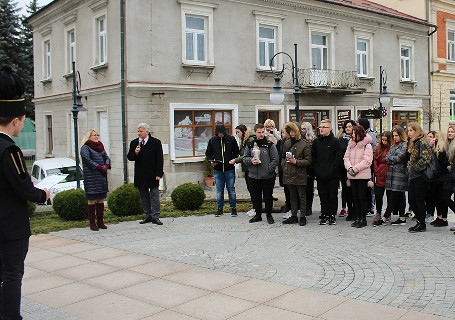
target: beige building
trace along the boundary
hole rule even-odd
[[[72,98],[71,62],[76,60],[76,68],[80,75],[82,100],[87,111],[79,114],[79,135],[91,127],[99,128],[113,165],[109,178],[111,189],[132,180],[134,166],[125,159],[130,140],[136,137],[136,125],[141,122],[149,122],[153,133],[164,145],[166,176],[163,187],[170,190],[182,182],[203,182],[202,163],[207,143],[217,123],[224,123],[231,132],[241,123],[251,126],[268,118],[274,119],[278,127],[295,118],[294,88],[290,65],[295,62],[294,43],[298,45],[297,53],[300,85],[300,120],[310,122],[316,127],[321,119],[329,118],[336,129],[344,119],[356,119],[362,110],[378,108],[380,65],[386,70],[386,85],[392,99],[383,122],[383,129],[415,120],[426,122],[422,112],[430,105],[428,34],[435,29],[424,20],[366,1],[272,0],[169,0],[127,1],[122,8],[120,2],[110,0],[72,1],[55,0],[28,19],[34,30],[35,90],[37,145],[37,158],[60,156],[74,156],[74,136],[71,116]],[[287,93],[283,104],[275,105],[269,101],[269,93],[275,81],[269,65],[271,57],[282,50],[290,55],[277,54],[272,66],[275,72],[286,66],[281,84]],[[378,120],[372,120],[372,124],[379,128]]]

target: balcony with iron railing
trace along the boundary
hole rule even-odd
[[[321,70],[311,68],[313,69],[299,69],[299,82],[303,92],[308,91],[313,92],[317,91],[324,92],[336,92],[344,94],[362,93],[366,91],[366,89],[361,87],[361,82],[356,71],[338,70]]]

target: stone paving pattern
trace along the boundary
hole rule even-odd
[[[404,226],[371,227],[371,217],[367,228],[358,229],[350,227],[350,222],[339,219],[336,226],[318,226],[318,198],[314,203],[314,214],[308,218],[308,226],[282,225],[282,214],[274,214],[276,224],[268,225],[266,221],[250,224],[245,214],[233,218],[228,214],[218,218],[213,216],[170,218],[163,218],[164,226],[139,225],[138,221],[110,225],[107,230],[92,232],[88,228],[76,229],[32,237],[24,284],[23,314],[25,320],[56,319],[78,320],[78,306],[88,307],[74,297],[65,297],[64,302],[52,304],[45,293],[63,288],[59,295],[64,295],[68,290],[81,293],[95,305],[99,303],[104,306],[142,304],[148,291],[139,284],[151,280],[146,275],[152,275],[155,282],[150,288],[173,288],[170,292],[181,292],[180,283],[187,285],[194,300],[179,305],[171,302],[167,305],[147,306],[148,313],[159,313],[162,317],[148,317],[144,315],[124,316],[123,319],[352,319],[442,319],[431,314],[455,319],[455,236],[448,227],[436,228],[429,226],[426,233],[411,234]],[[253,290],[245,284],[255,281],[255,289],[273,285],[273,296],[264,297],[268,290]],[[212,315],[206,305],[223,309],[224,304],[231,305],[230,310]],[[171,301],[174,296],[158,289],[156,295],[168,294]],[[222,286],[217,279],[228,279]],[[327,309],[321,308],[320,303],[327,303]],[[202,279],[206,279],[206,284],[200,285]],[[455,220],[452,212],[448,219]],[[105,319],[117,319],[111,315]],[[59,275],[57,279],[50,274]]]

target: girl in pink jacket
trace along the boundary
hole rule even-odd
[[[366,219],[367,207],[367,199],[368,183],[371,183],[371,169],[370,169],[373,159],[373,150],[371,144],[372,140],[371,136],[367,134],[362,126],[354,126],[352,135],[347,148],[344,158],[344,163],[347,173],[348,183],[350,183],[352,191],[355,214],[355,221],[350,225],[353,227],[361,228],[367,225]]]

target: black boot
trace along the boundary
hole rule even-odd
[[[362,214],[362,215],[358,221],[356,228],[362,228],[366,226],[367,226],[366,215],[366,213]]]
[[[256,212],[256,215],[252,217],[249,221],[249,223],[253,223],[257,222],[262,221],[262,219],[261,214],[257,214]]]
[[[274,224],[274,222],[275,222],[273,217],[272,214],[268,214],[266,215],[268,223],[270,224]]]
[[[357,227],[358,223],[359,225],[360,220],[359,216],[356,216],[358,215],[354,212],[355,213],[351,216],[352,218],[352,220],[348,220],[349,221],[354,221],[351,225],[351,227]],[[348,216],[349,218],[349,213]],[[347,220],[347,218],[345,219]]]

